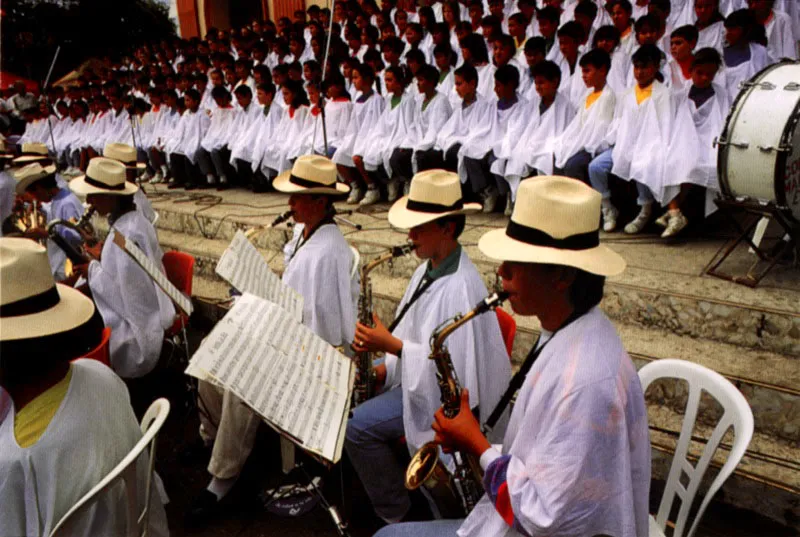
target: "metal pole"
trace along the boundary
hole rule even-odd
[[[336,0],[331,0],[330,7],[331,14],[329,24],[326,47],[322,67],[322,78],[324,79],[328,61],[333,27],[333,8]],[[325,98],[321,91],[320,93],[320,108],[321,112],[323,137],[325,155],[327,158],[328,150],[328,144],[325,113],[324,106]],[[316,139],[316,125],[312,139],[312,152],[314,147]]]
[[[45,92],[45,100],[48,109],[47,114],[47,121],[52,147],[56,162],[58,161],[58,156],[56,153],[56,148],[50,116],[50,103],[49,98],[47,95],[47,90],[52,73],[56,62],[60,52],[61,46],[59,45],[56,51],[47,75],[43,85],[43,92]]]

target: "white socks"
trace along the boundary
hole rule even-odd
[[[225,479],[221,479],[213,477],[206,489],[216,496],[219,502],[224,496],[228,494],[235,484],[239,476]]]

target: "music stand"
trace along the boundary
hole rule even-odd
[[[772,202],[764,203],[752,200],[718,198],[714,200],[720,211],[732,224],[738,234],[719,250],[703,270],[705,274],[753,288],[757,286],[770,270],[790,251],[793,255],[793,265],[798,263],[798,245],[800,241],[800,229],[788,209],[779,207]],[[785,232],[785,237],[779,240],[779,247],[768,250],[761,246],[761,241],[753,241],[752,234],[762,219],[777,222]],[[743,276],[720,271],[721,266],[743,242],[757,257]],[[744,212],[747,216],[744,226],[733,216],[738,212]]]

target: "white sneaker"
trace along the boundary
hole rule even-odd
[[[346,201],[347,204],[358,204],[362,196],[362,192],[360,188],[356,185],[351,185],[350,193]]]
[[[164,178],[161,172],[157,172],[152,178],[149,182],[151,183],[149,184],[158,184],[163,182]]]
[[[615,230],[617,225],[617,220],[619,212],[612,204],[607,207],[602,207],[601,211],[602,213],[603,231],[607,232],[611,232]]]
[[[145,170],[143,174],[141,175],[139,180],[143,183],[145,182],[149,182],[152,178],[151,173],[150,175],[149,171]]]
[[[506,195],[506,204],[505,206],[504,215],[509,217],[512,215],[513,211],[513,207],[514,205],[511,197],[510,193]]]
[[[664,238],[668,238],[676,235],[688,225],[688,219],[678,210],[674,212],[669,211],[669,220],[665,230],[660,237]]]
[[[400,188],[399,181],[395,179],[388,182],[387,185],[387,201],[390,203],[394,202],[399,196],[399,192]]]
[[[410,180],[408,181],[404,181],[403,184],[403,194],[404,196],[408,196],[410,192]]]
[[[371,188],[373,189],[368,189],[363,199],[359,202],[359,206],[364,207],[369,206],[376,203],[380,200],[380,191],[376,188]]]
[[[670,211],[666,211],[665,213],[660,216],[656,221],[655,219],[655,224],[665,229],[668,225],[670,220]]]
[[[486,214],[493,212],[497,204],[499,197],[499,193],[495,188],[489,187],[484,191],[483,200],[483,205],[482,212]]]
[[[652,204],[645,204],[647,205],[642,205],[638,214],[635,219],[626,225],[624,229],[625,233],[630,234],[636,234],[642,231],[642,230],[648,222],[651,216]]]

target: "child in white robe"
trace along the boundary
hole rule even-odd
[[[524,78],[528,80],[527,87],[520,94],[526,101],[531,102],[538,98],[533,82],[533,68],[546,59],[546,41],[540,36],[535,36],[527,39],[524,47],[523,54],[526,66]]]
[[[237,114],[237,118],[228,134],[229,146],[231,153],[229,161],[242,185],[252,190],[254,189],[253,169],[251,160],[258,136],[264,120],[269,114],[269,106],[272,102],[274,95],[274,85],[262,83],[257,86],[255,102],[251,102],[247,108],[241,107]]]
[[[451,108],[458,103],[459,100],[454,85],[454,76],[453,71],[456,59],[453,51],[448,44],[434,46],[434,53],[435,66],[439,73],[437,87],[437,92],[445,96],[450,102]]]
[[[755,21],[765,27],[767,39],[767,50],[776,61],[785,58],[798,59],[797,40],[798,36],[794,36],[792,18],[784,12],[774,9],[775,0],[748,0],[748,6],[755,16]]]
[[[588,184],[588,165],[594,157],[608,148],[606,137],[614,117],[616,102],[616,96],[606,82],[611,63],[610,57],[603,49],[593,49],[581,57],[580,66],[585,86],[591,90],[579,107],[576,115],[566,128],[556,144],[554,174],[577,178]]]
[[[506,64],[498,68],[495,74],[495,91],[497,99],[494,103],[495,110],[489,121],[472,131],[462,144],[460,154],[463,158],[463,165],[460,170],[460,175],[465,175],[471,192],[475,194],[481,199],[483,213],[492,213],[501,194],[510,200],[508,185],[503,179],[492,174],[490,168],[496,158],[493,149],[502,143],[504,137],[516,138],[523,130],[518,126],[524,122],[521,118],[528,116],[527,102],[516,94],[519,83],[519,72],[516,67]],[[517,131],[508,131],[509,125],[514,125]]]
[[[228,133],[236,115],[237,110],[232,104],[231,94],[224,87],[214,87],[212,93],[216,106],[210,116],[209,126],[202,139],[196,155],[201,172],[205,175],[206,183],[202,186],[224,188],[228,182],[228,172],[226,167],[221,166],[224,162],[222,153],[226,148],[228,141]]]
[[[285,102],[289,104],[286,114],[282,116],[281,121],[273,133],[264,153],[261,164],[261,171],[266,177],[271,177],[290,169],[292,165],[290,161],[290,152],[300,144],[300,137],[303,131],[305,119],[309,112],[309,102],[302,82],[294,80],[287,80],[282,89]]]
[[[534,68],[534,82],[539,98],[531,103],[532,108],[529,123],[517,140],[510,140],[514,144],[506,163],[499,159],[493,165],[492,171],[503,176],[509,185],[512,199],[516,199],[516,193],[521,179],[538,174],[551,175],[553,171],[553,163],[556,144],[561,134],[571,121],[575,114],[575,109],[567,96],[558,91],[561,80],[561,72],[557,65],[549,61],[543,61]]]
[[[517,57],[514,39],[509,35],[505,34],[501,34],[495,37],[493,44],[493,63],[496,69],[506,65],[514,67],[518,71],[519,84],[516,93],[523,95],[532,84],[524,57],[521,64]]]
[[[740,90],[739,85],[751,78],[774,61],[766,48],[750,39],[753,24],[752,13],[749,9],[732,12],[725,21],[727,45],[723,51],[725,85],[728,92],[729,101],[733,102]]]
[[[283,116],[286,112],[284,108],[279,105],[275,99],[277,90],[273,84],[262,84],[257,93],[260,102],[263,106],[262,111],[262,117],[254,122],[253,128],[258,128],[252,133],[253,139],[250,155],[242,154],[241,158],[237,157],[237,167],[241,175],[247,177],[247,172],[242,169],[249,166],[252,179],[252,189],[255,194],[265,192],[269,189],[270,178],[263,173],[261,167],[263,156]]]
[[[403,190],[406,195],[411,179],[418,169],[415,152],[428,150],[434,147],[437,135],[452,113],[452,108],[446,95],[436,90],[440,74],[434,66],[424,65],[418,71],[416,77],[417,88],[421,96],[415,104],[411,121],[408,126],[404,138],[393,151],[390,160],[390,165],[394,174],[403,184]]]
[[[150,182],[156,184],[163,182],[170,174],[167,162],[167,158],[166,147],[172,138],[172,134],[176,127],[181,117],[178,107],[178,100],[175,92],[171,90],[165,90],[163,93],[163,109],[154,127],[152,138],[152,145],[149,154],[151,162],[156,172]]]
[[[197,154],[204,136],[209,127],[210,119],[206,113],[199,110],[200,96],[196,90],[189,88],[183,98],[186,108],[171,134],[165,150],[170,156],[170,165],[174,175],[167,188],[172,189],[182,187],[188,190],[197,189],[199,182],[199,171],[196,166]]]
[[[724,44],[725,31],[724,22],[724,18],[719,10],[719,0],[695,0],[694,4],[695,26],[698,30],[697,49],[710,47],[721,51]]]
[[[684,25],[674,30],[670,37],[670,57],[668,61],[668,76],[669,84],[673,91],[679,91],[691,83],[691,68],[693,57],[693,51],[697,44],[698,32],[696,27],[692,25]]]
[[[384,99],[374,91],[375,74],[372,68],[364,64],[360,64],[353,67],[353,79],[354,89],[361,94],[354,102],[347,129],[332,158],[340,175],[350,185],[351,191],[346,203],[355,204],[360,202],[365,192],[360,188],[363,178],[356,168],[353,157],[361,152],[363,147],[367,142],[365,136],[381,114],[385,105]],[[376,185],[371,185],[375,192],[370,193],[370,197],[379,198]]]
[[[494,100],[494,76],[495,66],[490,63],[488,54],[488,50],[484,38],[477,34],[471,34],[460,41],[461,50],[464,61],[464,64],[470,64],[475,68],[478,75],[478,82],[477,89],[478,95],[487,100]]]
[[[558,65],[561,72],[561,82],[559,88],[559,92],[566,96],[575,108],[581,107],[586,89],[579,66],[580,52],[580,46],[584,39],[584,31],[580,24],[574,21],[569,21],[558,30],[557,34],[559,53],[554,61]]]
[[[692,85],[674,93],[676,116],[676,123],[691,123],[695,128],[698,145],[696,163],[684,177],[672,172],[665,175],[664,185],[665,191],[663,198],[669,200],[669,210],[655,222],[665,228],[661,238],[674,237],[690,223],[680,209],[685,200],[691,184],[706,188],[706,200],[710,202],[719,190],[717,178],[717,152],[714,146],[714,141],[722,131],[730,105],[726,89],[713,82],[723,61],[715,48],[699,49],[695,54],[691,67]],[[707,203],[706,208],[713,207],[713,203]]]

